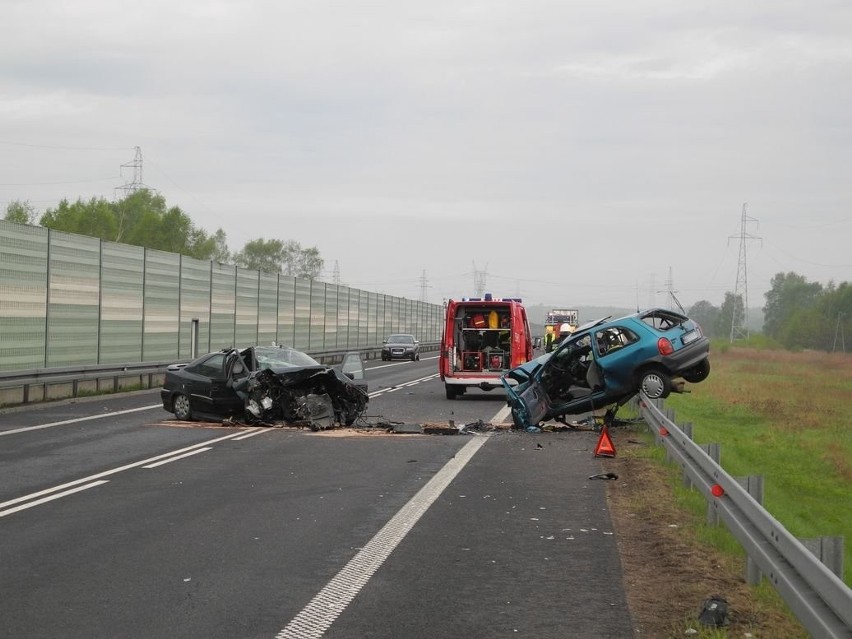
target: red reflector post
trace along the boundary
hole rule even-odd
[[[718,484],[713,484],[711,488],[711,494],[715,497],[719,498],[725,495],[725,489]]]
[[[666,356],[671,355],[674,351],[673,347],[669,339],[662,337],[658,339],[657,345],[660,355]]]
[[[660,427],[658,433],[659,431],[660,436],[665,437],[669,435],[669,431],[664,427]]]

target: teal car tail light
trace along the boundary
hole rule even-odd
[[[660,355],[665,356],[671,355],[674,351],[671,341],[668,338],[662,337],[657,340],[657,345]]]

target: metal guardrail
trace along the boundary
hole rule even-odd
[[[175,360],[167,362],[147,362],[139,363],[34,369],[6,372],[0,371],[0,405],[17,405],[46,400],[80,396],[81,392],[97,393],[106,391],[117,392],[129,386],[142,386],[149,389],[159,386],[168,366],[174,364],[187,363],[191,360]],[[368,360],[380,358],[382,345],[361,349],[349,349],[308,353],[320,363],[331,365],[340,363],[346,354],[355,350]],[[439,342],[421,343],[421,351],[438,350]]]
[[[666,446],[667,454],[681,466],[686,477],[707,499],[708,505],[725,524],[744,549],[748,557],[769,580],[805,628],[814,638],[852,639],[852,590],[811,552],[803,543],[791,534],[763,508],[740,482],[731,476],[696,442],[684,430],[675,424],[673,411],[665,409],[661,400],[650,400],[640,393],[639,406],[642,415],[660,445]]]
[[[140,380],[136,384],[145,385],[146,379],[148,388],[152,388],[159,375],[163,374],[168,366],[175,362],[146,362],[141,363],[114,365],[94,365],[78,367],[64,367],[5,372],[0,372],[0,404],[24,404],[53,398],[50,389],[58,387],[57,393],[63,396],[79,397],[81,390],[104,391],[103,382],[111,383],[113,393],[117,392],[131,380]],[[19,391],[19,401],[4,401],[12,396],[15,391]],[[42,391],[35,399],[32,392],[35,387]],[[70,387],[70,391],[64,391],[65,387]]]

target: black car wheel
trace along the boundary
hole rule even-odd
[[[671,391],[671,380],[667,373],[659,369],[654,368],[646,370],[641,374],[640,389],[649,399],[662,399],[667,397]]]
[[[178,420],[182,420],[187,421],[192,419],[192,412],[189,397],[183,394],[176,394],[173,399],[173,412]]]
[[[410,357],[411,361],[416,361],[414,360],[418,359],[416,355],[413,352]]]
[[[455,400],[458,395],[458,389],[454,386],[446,384],[445,385],[446,398],[450,400]]]
[[[689,383],[698,383],[704,381],[709,376],[710,370],[710,364],[709,359],[705,359],[694,367],[682,373],[682,377]]]
[[[420,356],[419,352],[416,356],[416,360],[418,361],[420,360]]]

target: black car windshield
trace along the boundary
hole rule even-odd
[[[406,344],[413,344],[414,340],[413,336],[409,335],[392,335],[388,338],[387,343]]]
[[[288,367],[315,366],[320,364],[308,355],[302,352],[291,348],[267,347],[256,347],[254,350],[258,369],[264,369]]]

